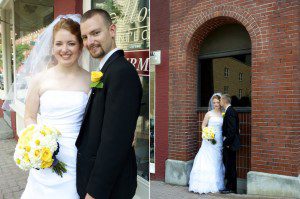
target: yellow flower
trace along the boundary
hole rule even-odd
[[[50,162],[52,158],[52,154],[49,148],[45,147],[42,149],[42,160],[46,162]]]
[[[27,128],[25,128],[20,137],[18,143],[23,146],[29,145],[28,144],[30,140],[31,140],[32,136],[34,133],[34,125],[32,125],[28,126]]]
[[[16,163],[19,165],[21,161],[19,158],[16,160]]]
[[[32,135],[34,131],[33,131],[35,127],[33,126],[35,125],[28,125],[30,126],[26,127],[21,135],[21,137],[27,138],[31,138]]]
[[[35,143],[37,146],[40,145],[40,140],[36,140]]]
[[[29,158],[28,153],[25,153],[23,158],[25,162],[29,162],[30,161]]]
[[[45,136],[46,136],[46,132],[43,130],[41,130],[40,133]]]
[[[43,125],[43,131],[44,131],[46,135],[51,134],[52,134],[52,132],[51,128],[50,128],[45,125]]]
[[[95,83],[95,82],[99,82],[103,75],[104,74],[100,71],[92,71],[91,74],[91,81]]]
[[[43,161],[41,165],[41,167],[42,169],[51,167],[52,164],[54,160],[52,158],[49,162]]]
[[[31,148],[30,146],[26,146],[25,149],[27,152],[30,152]]]
[[[36,156],[34,157],[39,157],[41,152],[40,150],[35,150],[34,154]]]
[[[45,147],[42,150],[42,161],[41,168],[47,168],[51,167],[52,164],[54,160],[52,158],[52,154],[49,148]],[[35,155],[39,155],[40,151],[35,151]]]

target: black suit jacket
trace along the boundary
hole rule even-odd
[[[229,106],[226,111],[225,116],[223,121],[222,132],[223,136],[226,137],[226,138],[223,143],[224,148],[225,147],[229,146],[230,149],[234,151],[238,150],[240,147],[239,127],[239,120],[238,115],[234,108],[231,106]]]
[[[109,58],[101,70],[104,74],[102,78],[104,86],[103,88],[93,88],[87,105],[79,135],[76,142],[76,147],[78,148],[77,163],[77,191],[81,198],[85,198],[86,192],[97,199],[122,198],[126,199],[134,196],[137,185],[137,168],[134,148],[132,146],[137,119],[139,115],[142,95],[142,87],[136,68],[125,59],[123,50],[118,50]]]

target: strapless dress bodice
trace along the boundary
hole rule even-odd
[[[77,136],[82,122],[83,116],[88,98],[88,96],[85,92],[81,91],[68,91],[48,90],[43,93],[40,98],[40,123],[53,126],[56,128],[65,136]]]

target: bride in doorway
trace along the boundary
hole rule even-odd
[[[222,159],[222,150],[223,144],[222,133],[222,129],[223,119],[220,102],[221,98],[221,93],[215,93],[210,100],[209,106],[209,110],[206,114],[203,121],[202,126],[202,130],[206,127],[213,127],[215,131],[215,136],[216,144],[212,144],[210,141],[202,139],[202,144],[195,158],[191,173],[190,172],[189,191],[197,193],[215,193],[220,191],[224,189],[224,174],[225,170]]]

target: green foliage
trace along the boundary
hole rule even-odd
[[[16,64],[17,68],[20,67],[21,63],[23,62],[25,58],[24,56],[24,52],[30,50],[30,45],[26,44],[18,44],[20,45],[16,45]]]
[[[101,3],[99,7],[102,9],[106,10],[109,13],[113,13],[115,14],[117,18],[119,18],[123,16],[122,9],[121,5],[118,4],[113,1],[115,0],[109,0],[105,1],[105,3]],[[115,24],[118,21],[114,21]]]

